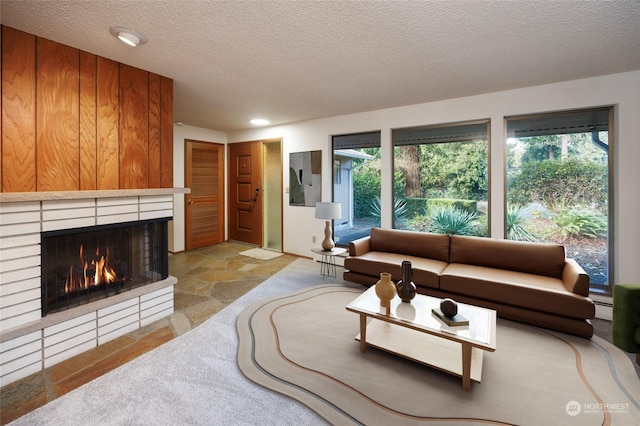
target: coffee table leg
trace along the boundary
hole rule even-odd
[[[360,348],[361,352],[365,352],[366,350],[366,315],[362,314],[360,314]]]
[[[471,370],[471,364],[472,346],[468,344],[462,343],[462,386],[465,391],[470,391],[471,380],[470,376]]]

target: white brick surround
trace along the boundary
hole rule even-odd
[[[41,284],[40,271],[41,259],[40,232],[168,217],[173,217],[173,190],[121,191],[93,191],[66,193],[46,193],[0,194],[0,310],[0,387],[30,375],[173,313],[173,288],[177,280],[173,277],[65,311],[41,317]]]

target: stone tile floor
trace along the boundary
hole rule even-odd
[[[199,325],[229,304],[295,260],[296,256],[286,254],[268,261],[251,258],[238,254],[252,247],[239,243],[228,242],[196,250],[169,255],[169,273],[178,279],[174,292],[174,313],[168,317],[69,359],[40,372],[8,385],[0,389],[0,424],[5,424],[94,379],[186,332]]]

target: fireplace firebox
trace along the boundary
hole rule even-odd
[[[42,293],[42,316],[71,308],[133,289],[148,284],[168,278],[168,219],[158,219],[46,232],[41,233],[42,261],[41,285]]]

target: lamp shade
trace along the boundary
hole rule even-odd
[[[315,218],[320,219],[336,219],[341,218],[341,203],[337,202],[317,202],[315,212]]]

